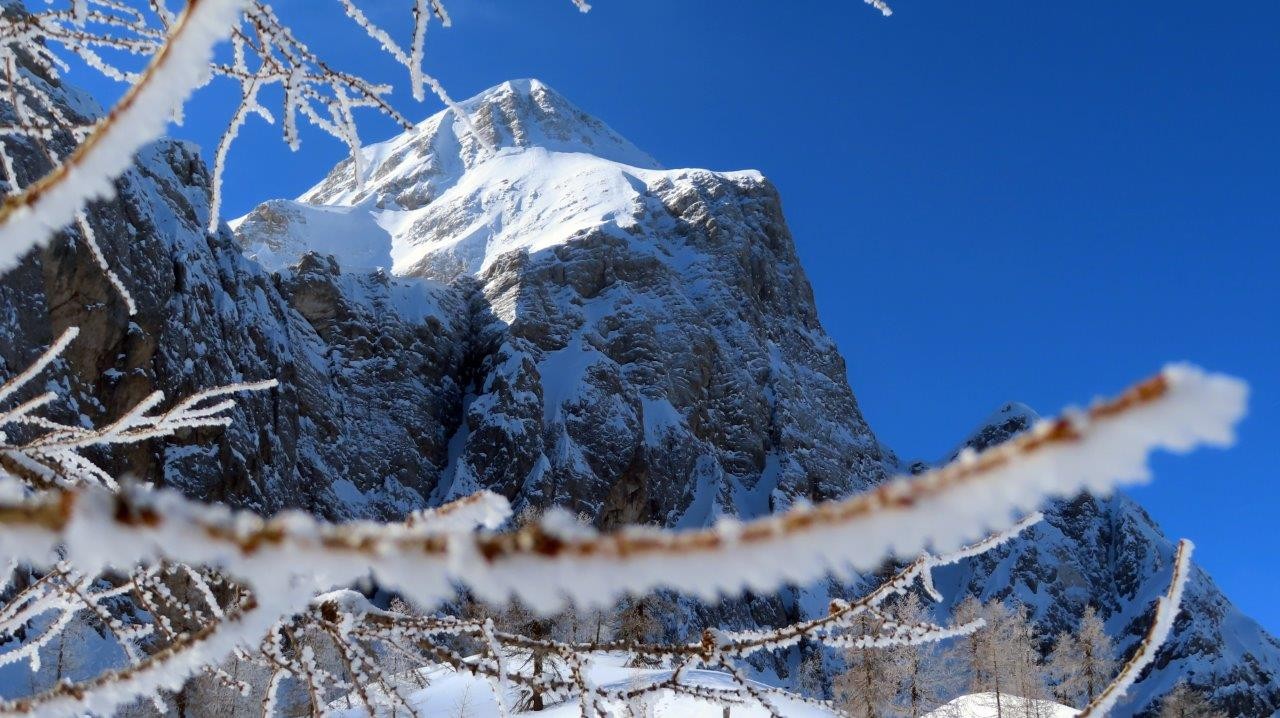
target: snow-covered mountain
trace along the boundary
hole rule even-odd
[[[352,162],[344,162],[297,202],[268,202],[237,223],[237,234],[247,253],[287,276],[308,251],[340,246],[339,266],[358,272],[381,266],[398,278],[420,278],[452,287],[468,306],[468,340],[461,384],[466,415],[451,438],[433,501],[494,488],[522,502],[564,504],[604,525],[647,520],[669,525],[704,524],[718,514],[763,514],[799,499],[814,500],[841,495],[881,480],[891,462],[867,427],[845,380],[845,365],[819,324],[809,287],[786,228],[775,189],[757,173],[659,169],[651,158],[536,80],[507,82],[461,104],[469,120],[449,111],[438,114],[402,136],[364,149],[357,183]]]
[[[137,167],[118,182],[121,196],[94,209],[92,222],[142,309],[131,319],[90,256],[67,237],[36,253],[0,282],[0,372],[11,374],[66,325],[83,327],[56,380],[73,400],[67,415],[102,423],[156,387],[175,397],[228,381],[278,377],[279,390],[243,398],[230,428],[137,447],[107,458],[115,470],[268,513],[295,506],[330,518],[389,517],[483,487],[504,493],[521,505],[564,504],[601,526],[632,522],[699,526],[727,513],[748,516],[864,489],[903,467],[867,427],[847,382],[844,361],[822,328],[774,187],[757,173],[669,170],[538,81],[515,81],[495,87],[387,142],[366,147],[358,163],[344,162],[299,199],[268,201],[226,230],[207,236],[208,175],[194,147],[163,141],[140,153]],[[951,591],[1016,596],[1054,628],[1069,626],[1092,599],[1128,648],[1149,617],[1152,599],[1166,581],[1171,546],[1141,509],[1123,496],[1104,501],[1086,498],[1051,506],[1046,524],[1012,546],[938,578]],[[1201,571],[1197,573],[1175,635],[1129,709],[1136,712],[1181,676],[1210,687],[1235,716],[1260,716],[1280,708],[1280,644],[1235,610]],[[687,620],[766,625],[825,610],[827,596],[846,589],[827,585],[708,608]],[[967,440],[981,446],[1025,427],[1034,413],[1012,404]],[[30,176],[42,171],[33,152],[19,163]]]

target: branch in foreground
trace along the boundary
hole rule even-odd
[[[423,616],[378,609],[357,592],[342,590],[316,597],[302,614],[278,622],[261,644],[258,664],[270,672],[272,685],[285,676],[315,688],[309,691],[312,712],[323,713],[335,693],[359,702],[370,715],[379,715],[381,706],[414,712],[399,683],[371,658],[378,652],[399,655],[415,666],[439,665],[486,680],[497,696],[505,696],[510,688],[536,693],[555,702],[577,700],[583,715],[626,715],[626,705],[668,691],[709,700],[718,705],[753,703],[779,716],[770,697],[784,694],[788,699],[832,709],[829,702],[795,696],[746,679],[742,662],[757,653],[786,649],[803,640],[876,649],[933,642],[969,633],[982,625],[980,621],[948,629],[928,624],[895,624],[879,611],[889,598],[905,594],[932,569],[992,549],[1041,519],[1035,514],[1004,533],[944,557],[923,556],[876,589],[857,600],[833,604],[828,616],[766,631],[732,633],[711,629],[704,631],[699,642],[658,644],[628,640],[572,642],[530,637],[497,629],[489,617]],[[645,664],[677,667],[668,674],[609,687],[594,685],[587,672],[591,663],[611,655],[624,654]],[[348,656],[337,665],[345,676],[288,654],[283,645],[298,645],[297,637],[310,632],[325,635],[339,655]],[[729,685],[711,687],[685,681],[689,671],[701,668],[722,671]],[[564,670],[529,670],[529,661],[519,657],[534,654],[557,657]],[[870,611],[880,624],[869,632],[858,617]],[[469,643],[477,653],[456,651],[459,640]]]
[[[70,223],[89,200],[110,198],[114,193],[113,181],[130,167],[137,149],[162,135],[173,112],[206,77],[215,44],[227,37],[247,0],[188,0],[184,11],[171,26],[168,37],[139,80],[64,163],[20,193],[8,197],[0,208],[0,272],[12,266],[26,251]]]
[[[78,334],[78,328],[70,327],[25,369],[0,386],[0,479],[15,478],[29,491],[54,487],[98,486],[113,491],[119,488],[114,477],[83,455],[88,447],[135,443],[174,434],[184,429],[228,426],[232,422],[227,414],[236,404],[226,396],[239,392],[264,390],[277,386],[276,380],[234,384],[198,392],[178,402],[168,410],[150,414],[165,398],[162,392],[154,391],[105,427],[86,427],[58,422],[41,415],[40,411],[57,399],[56,393],[44,392],[9,409],[4,408],[14,394],[31,387],[34,379],[62,354]]]
[[[322,714],[345,701],[333,702],[334,690],[357,700],[373,716],[384,706],[415,713],[401,679],[387,672],[375,656],[376,649],[408,659],[415,666],[438,665],[488,681],[498,695],[506,695],[509,687],[535,692],[556,702],[577,700],[584,715],[614,715],[636,702],[668,692],[711,701],[719,705],[752,703],[780,716],[770,697],[777,695],[830,709],[828,702],[796,697],[746,679],[739,662],[752,654],[786,648],[804,639],[831,645],[875,649],[937,641],[969,633],[980,626],[982,621],[946,629],[928,624],[897,624],[880,610],[886,600],[909,591],[918,581],[928,586],[930,570],[991,550],[1040,520],[1034,514],[1007,531],[943,557],[922,556],[876,589],[853,602],[834,602],[829,616],[767,631],[736,633],[708,630],[698,642],[661,645],[625,641],[569,643],[498,631],[490,619],[415,615],[377,609],[358,593],[344,590],[316,597],[297,616],[285,616],[273,623],[252,596],[242,591],[223,612],[206,589],[204,607],[215,614],[197,630],[173,635],[162,623],[151,626],[169,635],[170,644],[131,665],[80,683],[61,683],[41,694],[0,704],[0,714],[74,714],[88,707],[103,711],[161,688],[175,689],[198,669],[222,679],[228,688],[248,696],[249,686],[213,666],[230,645],[253,643],[254,630],[265,630],[256,657],[240,652],[241,659],[265,668],[271,676],[263,705],[274,706],[279,682],[290,677],[306,685],[311,710]],[[1138,655],[1102,696],[1120,697],[1167,635],[1188,568],[1189,546],[1182,544],[1168,596],[1161,601],[1155,623]],[[617,651],[674,667],[669,675],[608,688],[592,684],[586,670],[591,661]],[[320,666],[305,653],[297,653],[300,635],[323,635],[340,657],[336,665]],[[528,673],[518,657],[533,652],[558,656],[568,670]],[[683,682],[686,674],[700,666],[723,670],[729,685],[713,687]],[[156,602],[173,598],[148,590],[148,581],[133,579],[134,590]],[[45,580],[32,587],[55,597],[68,598],[69,591]],[[481,652],[467,656],[450,647],[468,638]],[[867,634],[856,618],[868,612],[880,625]],[[9,607],[38,602],[28,591]],[[11,634],[17,624],[12,618],[3,628]],[[6,654],[20,660],[23,646]],[[1101,698],[1094,710],[1102,713],[1107,707]],[[476,500],[452,507],[466,510]],[[99,594],[120,593],[124,586]],[[156,575],[152,569],[137,576]]]
[[[1229,445],[1234,425],[1243,416],[1247,388],[1237,380],[1178,365],[1089,410],[1039,424],[1034,430],[979,455],[967,455],[939,470],[888,483],[864,494],[734,525],[691,531],[628,529],[607,535],[565,536],[538,526],[507,534],[436,532],[402,525],[328,524],[295,513],[270,520],[195,503],[169,492],[106,495],[90,492],[57,491],[28,502],[0,502],[0,547],[27,561],[48,561],[44,550],[63,540],[80,571],[163,559],[222,568],[260,594],[258,583],[277,584],[283,572],[322,584],[321,589],[351,583],[371,573],[383,585],[429,607],[451,596],[458,582],[494,603],[516,596],[536,610],[549,612],[569,601],[598,607],[625,593],[640,593],[661,587],[706,597],[743,590],[768,591],[785,582],[808,582],[826,574],[873,569],[885,555],[954,549],[961,541],[1011,523],[1010,513],[1032,511],[1047,499],[1088,491],[1099,493],[1148,478],[1145,459],[1156,447],[1183,452],[1201,444]]]

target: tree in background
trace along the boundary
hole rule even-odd
[[[1003,717],[1004,694],[1008,688],[1004,679],[1007,673],[1005,656],[1000,634],[1005,626],[1003,605],[996,601],[985,604],[975,597],[969,596],[957,606],[954,612],[954,620],[961,622],[986,621],[985,627],[969,635],[958,647],[957,653],[969,681],[967,692],[972,693],[994,693],[997,716]]]
[[[897,662],[897,672],[900,684],[895,713],[906,718],[918,718],[937,709],[955,695],[960,683],[948,658],[951,652],[931,643],[912,646],[905,646],[892,652],[891,658]],[[929,611],[915,592],[908,594],[893,607],[892,616],[903,624],[914,625],[926,623],[930,620]]]
[[[823,651],[819,648],[808,653],[799,664],[796,677],[796,688],[801,694],[813,698],[825,698],[827,694],[828,680]]]
[[[1018,713],[1024,718],[1042,718],[1046,709],[1044,702],[1047,697],[1045,674],[1034,623],[1030,619],[1028,608],[1021,603],[1008,612],[1007,632],[1009,641],[1006,648],[1007,653],[1008,683],[1012,692],[1021,698]]]
[[[1013,715],[1015,711],[1033,718],[1039,707],[1038,699],[1045,698],[1044,681],[1034,627],[1025,606],[1011,607],[996,599],[983,603],[971,595],[955,609],[954,619],[959,622],[984,621],[986,625],[959,643],[954,652],[969,680],[967,693],[992,693],[997,716]],[[1010,700],[1011,696],[1027,700]]]
[[[1181,682],[1162,700],[1159,718],[1228,718],[1226,713],[1218,710],[1207,701],[1202,693],[1192,688],[1185,682]]]
[[[1114,675],[1117,665],[1114,655],[1115,649],[1102,621],[1093,607],[1088,605],[1084,611],[1076,632],[1064,632],[1059,635],[1048,658],[1048,667],[1056,698],[1063,703],[1076,706],[1085,705],[1093,700]]]
[[[844,651],[845,669],[833,679],[832,686],[837,706],[845,713],[856,718],[881,718],[894,715],[899,687],[902,677],[902,664],[895,652],[896,647],[856,647]],[[883,620],[864,613],[857,620],[857,631],[864,635],[875,635],[881,631]]]

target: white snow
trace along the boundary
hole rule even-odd
[[[466,174],[435,201],[415,212],[396,212],[378,222],[394,236],[394,273],[415,273],[425,263],[433,268],[424,272],[430,276],[462,272],[479,275],[496,257],[519,248],[532,252],[558,244],[589,229],[610,223],[624,230],[636,223],[631,216],[641,205],[641,193],[635,188],[643,171],[583,153],[554,152],[538,147],[523,149],[506,149]]]
[[[927,714],[924,718],[997,718],[998,708],[995,693],[976,693],[962,696]],[[1004,694],[1001,698],[999,707],[1005,716],[1018,716],[1031,715],[1037,718],[1073,718],[1079,714],[1076,709],[1047,700],[1030,701],[1014,695]]]
[[[494,688],[489,681],[442,667],[422,669],[418,675],[403,675],[398,682],[400,687],[409,689],[409,702],[419,716],[430,717],[498,718],[499,712]],[[670,669],[629,667],[621,654],[605,654],[592,657],[586,670],[589,681],[603,689],[637,687],[669,679],[672,673]],[[704,700],[664,691],[644,700],[648,712],[636,714],[647,718],[723,718],[723,707]],[[789,718],[830,718],[840,714],[781,694],[771,693],[770,700]],[[732,692],[738,689],[727,673],[708,670],[686,670],[681,673],[684,684]],[[519,716],[553,718],[577,718],[582,715],[579,702],[574,698],[536,713],[515,713]],[[369,715],[353,695],[331,703],[336,718],[362,718]],[[739,703],[735,695],[731,710],[732,718],[763,718],[769,715],[766,709],[749,701]],[[377,718],[389,718],[392,714],[391,706],[378,705]],[[503,702],[512,706],[519,694],[511,689]],[[628,715],[621,705],[614,705],[619,716]],[[762,684],[751,682],[753,686],[770,689]],[[428,684],[426,688],[419,687],[420,681]]]
[[[333,256],[344,270],[369,271],[392,268],[392,237],[377,221],[378,216],[360,207],[334,207],[313,205],[285,200],[272,200],[251,214],[234,221],[232,225],[245,237],[254,240],[244,247],[245,254],[270,271],[280,271],[294,264],[309,251]]]
[[[493,686],[490,681],[444,667],[432,667],[397,677],[396,683],[419,716],[433,717],[498,718],[499,714]],[[603,689],[614,689],[660,682],[670,677],[671,669],[630,667],[620,653],[594,656],[587,670],[588,679]],[[723,706],[688,696],[664,691],[645,701],[645,718],[723,718]],[[976,693],[961,696],[926,714],[924,718],[998,718],[995,693]],[[1075,718],[1079,713],[1076,709],[1048,700],[1030,700],[1005,693],[999,700],[1005,716],[1033,715],[1037,718]],[[832,710],[776,692],[770,694],[770,699],[783,715],[789,718],[825,718],[841,715]],[[685,683],[694,686],[732,691],[736,688],[727,673],[707,670],[686,670],[681,674]],[[577,718],[581,715],[578,700],[571,699],[536,713],[517,713],[516,716],[544,716],[548,718]],[[336,718],[363,718],[369,714],[352,694],[330,704]],[[731,703],[730,715],[736,718],[757,718],[769,715],[767,710],[749,701],[738,703]],[[393,712],[390,706],[378,704],[376,718],[389,718]],[[512,689],[505,699],[509,706],[518,698],[518,693]],[[618,715],[626,715],[619,705]]]

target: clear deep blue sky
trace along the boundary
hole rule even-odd
[[[432,30],[427,65],[458,98],[513,77],[538,77],[670,166],[760,170],[777,185],[825,324],[847,359],[851,384],[877,434],[904,457],[937,458],[1002,402],[1020,399],[1046,414],[1118,388],[1177,359],[1248,378],[1255,391],[1237,448],[1157,459],[1157,483],[1134,492],[1170,535],[1195,539],[1200,561],[1244,610],[1280,634],[1277,446],[1280,433],[1280,138],[1280,3],[1260,0],[1229,4],[1187,0],[1128,0],[1112,3],[898,0],[888,20],[855,0],[792,3],[737,0],[601,0],[584,16],[565,0],[451,0],[455,28]],[[344,152],[336,143],[311,135],[302,153],[291,154],[258,122],[233,156],[227,189],[230,217],[271,196],[294,196],[313,183]],[[317,49],[341,57],[346,66],[395,82],[403,79],[361,36],[315,0],[276,0],[279,9]],[[226,113],[218,91],[205,91],[180,134],[210,147]],[[365,139],[382,140],[394,129],[370,116]],[[415,121],[439,108],[402,99],[400,104]],[[373,3],[389,24],[407,1]]]

